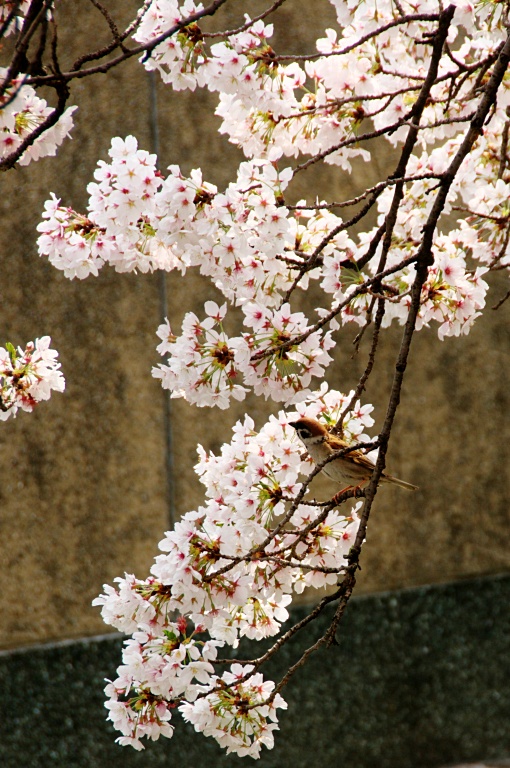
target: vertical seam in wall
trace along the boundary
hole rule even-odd
[[[164,426],[166,490],[168,521],[170,529],[174,526],[176,519],[174,484],[174,457],[170,393],[162,388],[163,401],[164,405],[163,410]],[[148,72],[149,84],[149,123],[151,146],[151,151],[157,155],[159,165],[160,142],[156,80],[156,72]],[[157,276],[159,292],[159,301],[160,323],[164,323],[168,315],[167,285],[166,272],[162,270],[158,270]]]

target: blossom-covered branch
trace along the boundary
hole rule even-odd
[[[275,686],[262,682],[258,662],[234,665],[232,672],[219,677],[213,673],[216,654],[195,652],[195,634],[208,630],[203,650],[237,644],[242,636],[257,639],[276,635],[287,616],[292,593],[300,594],[306,587],[320,588],[334,583],[341,572],[358,527],[357,506],[344,515],[331,503],[321,510],[302,502],[291,506],[292,514],[288,514],[285,499],[294,497],[299,489],[298,474],[305,465],[300,456],[300,446],[288,421],[303,415],[323,417],[334,423],[347,398],[324,387],[294,413],[281,413],[257,433],[249,416],[235,426],[233,440],[218,457],[201,449],[196,470],[206,488],[206,505],[185,515],[166,535],[148,581],[140,581],[131,576],[118,580],[118,590],[106,587],[106,593],[94,602],[102,606],[103,619],[123,631],[134,634],[126,649],[119,678],[107,688],[112,697],[112,717],[130,744],[141,748],[141,735],[167,735],[168,711],[159,722],[153,709],[144,724],[140,722],[139,692],[135,697],[129,691],[149,691],[154,705],[174,701],[185,717],[231,750],[257,757],[262,744],[271,745],[274,727],[266,719],[276,722],[274,706],[285,706],[280,697],[268,700]],[[358,406],[344,423],[344,431],[357,443],[364,435],[364,428],[371,425],[370,408]],[[186,617],[187,635],[175,637],[175,612]],[[234,726],[225,727],[225,707]],[[259,698],[253,698],[252,688],[259,691]],[[285,518],[291,527],[279,524]]]

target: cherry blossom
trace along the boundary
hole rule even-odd
[[[57,361],[58,353],[50,347],[51,340],[49,336],[45,336],[27,344],[24,350],[20,347],[14,348],[12,344],[7,344],[5,348],[0,347],[0,420],[5,421],[11,416],[15,416],[19,409],[31,412],[39,401],[50,399],[51,391],[63,392],[65,387],[65,380],[60,370],[60,365]]]
[[[215,302],[207,301],[205,307],[208,317],[200,322],[194,313],[187,313],[184,319],[182,328],[183,332],[179,339],[173,336],[168,321],[158,329],[158,334],[165,339],[158,349],[162,354],[169,352],[168,365],[161,365],[153,369],[153,376],[162,379],[162,385],[172,391],[172,397],[185,397],[187,401],[201,406],[216,405],[223,409],[228,407],[232,396],[238,400],[243,400],[247,389],[236,382],[239,378],[239,370],[236,366],[236,352],[235,347],[239,348],[240,339],[231,341],[223,330],[222,321],[226,312],[226,303],[220,309]]]
[[[101,607],[104,620],[134,637],[127,642],[117,680],[107,686],[109,716],[123,735],[121,743],[141,747],[140,737],[172,736],[164,703],[173,702],[197,728],[239,754],[257,755],[261,745],[272,745],[276,706],[285,706],[279,694],[267,701],[274,690],[274,683],[266,681],[249,666],[218,676],[214,673],[217,650],[226,644],[236,647],[243,636],[256,640],[276,635],[287,618],[293,592],[299,594],[306,586],[318,589],[334,583],[357,533],[359,503],[345,515],[333,508],[324,515],[304,501],[290,513],[290,527],[279,531],[275,521],[288,513],[289,505],[300,488],[298,473],[308,474],[307,462],[301,459],[299,442],[288,422],[299,415],[313,416],[332,424],[352,398],[323,386],[293,413],[280,412],[257,433],[249,416],[234,426],[231,444],[223,446],[218,457],[200,448],[196,471],[206,489],[206,504],[185,515],[160,543],[161,554],[157,556],[149,578],[140,581],[131,575],[117,581],[117,589],[106,585],[104,594],[93,602]],[[356,403],[344,419],[344,433],[354,441],[368,439],[363,430],[372,425],[371,406]],[[256,549],[270,536],[266,554]],[[246,704],[236,714],[235,705],[241,698]],[[223,718],[230,711],[228,721],[237,725],[227,727]],[[177,611],[182,616],[177,626],[174,617]],[[243,738],[242,724],[250,725]]]
[[[226,748],[227,754],[234,752],[241,756],[259,757],[261,746],[272,748],[274,744],[273,730],[278,729],[276,708],[287,709],[287,704],[278,693],[270,703],[266,703],[274,688],[273,681],[264,681],[260,673],[252,674],[246,682],[244,677],[254,669],[251,665],[232,664],[230,671],[217,678],[215,689],[205,697],[181,707],[184,719],[192,723],[197,730],[216,739],[220,745]]]
[[[0,159],[6,157],[18,148],[26,137],[30,135],[53,111],[46,101],[36,95],[36,91],[29,85],[24,84],[25,75],[21,75],[10,83],[3,97],[5,103],[1,105],[0,114]],[[41,136],[37,137],[32,145],[26,148],[18,161],[20,165],[28,165],[32,160],[36,160],[46,156],[54,156],[58,148],[69,135],[73,127],[72,115],[77,110],[76,105],[67,108],[55,125],[47,129]],[[4,80],[8,73],[7,68],[0,68],[0,80]]]

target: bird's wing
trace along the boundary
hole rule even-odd
[[[345,455],[343,458],[347,460],[351,460],[355,464],[371,473],[374,469],[375,465],[366,455],[359,450],[355,450]]]
[[[358,466],[371,473],[376,465],[359,449],[357,449],[346,454],[341,458],[347,461],[351,461]],[[330,446],[335,452],[349,447],[347,442],[335,437],[335,439],[330,441]]]

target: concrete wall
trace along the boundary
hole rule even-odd
[[[105,158],[111,135],[136,134],[141,147],[151,148],[149,79],[140,66],[131,62],[107,76],[74,84],[72,97],[79,106],[72,141],[67,141],[57,157],[11,172],[0,178],[0,294],[2,321],[0,341],[22,342],[49,333],[60,355],[67,382],[66,392],[41,405],[33,415],[21,414],[0,427],[0,539],[2,572],[0,645],[5,648],[63,638],[76,638],[105,631],[98,612],[89,605],[104,584],[125,571],[145,577],[168,522],[167,467],[164,396],[149,371],[158,361],[155,331],[161,316],[158,275],[118,275],[105,268],[97,279],[70,282],[35,254],[36,226],[50,190],[78,209],[85,209],[86,188],[98,158]],[[359,592],[371,592],[508,571],[509,557],[505,543],[510,529],[508,506],[509,376],[508,303],[496,313],[488,310],[468,337],[439,342],[433,329],[416,336],[388,458],[391,471],[421,486],[413,496],[388,487],[380,490],[363,555]],[[157,95],[162,167],[177,161],[186,172],[201,165],[206,179],[225,185],[242,155],[213,130],[218,123],[211,115],[215,97],[201,93],[176,94],[158,84]],[[178,514],[201,503],[201,487],[192,469],[197,441],[216,451],[229,436],[232,425],[247,409],[259,424],[278,407],[249,399],[226,413],[194,408],[172,400],[171,419],[175,447],[173,493]],[[314,197],[318,188],[331,199],[340,199],[378,178],[392,158],[385,144],[369,166],[359,164],[352,179],[331,168],[309,170],[300,179],[295,195]],[[184,279],[171,274],[166,285],[171,323],[178,329],[185,310],[201,311],[203,301],[216,295],[208,283],[191,274]],[[375,404],[376,427],[382,425],[400,333],[398,327],[383,334],[381,353],[365,396]],[[322,24],[305,12],[306,2],[286,7],[278,48],[310,51]],[[368,338],[357,358],[350,357],[356,328],[346,330],[339,341],[337,360],[326,375],[332,386],[348,392],[364,367]],[[64,46],[86,51],[92,34],[99,40],[90,15],[62,30]],[[496,287],[492,303],[506,291],[505,277],[490,278]],[[136,3],[113,3],[125,13]]]
[[[290,708],[280,714],[274,750],[262,749],[260,768],[348,768],[434,768],[476,762],[475,768],[509,766],[508,724],[510,717],[510,672],[508,660],[510,577],[459,582],[354,599],[349,605],[338,637],[339,643],[312,655],[284,691]],[[161,768],[174,765],[240,768],[247,765],[246,759],[224,753],[213,740],[196,733],[175,713],[171,722],[176,725],[173,738],[148,743],[143,753],[115,744],[116,733],[105,719],[102,690],[105,677],[112,678],[122,650],[119,636],[103,637],[0,655],[0,677],[2,681],[0,765],[4,768]],[[278,679],[309,645],[309,638],[298,633],[273,662],[268,674]],[[332,613],[322,614],[313,632],[325,631]],[[239,652],[246,659],[261,650],[243,643]],[[303,618],[304,608],[295,610],[293,619]]]

